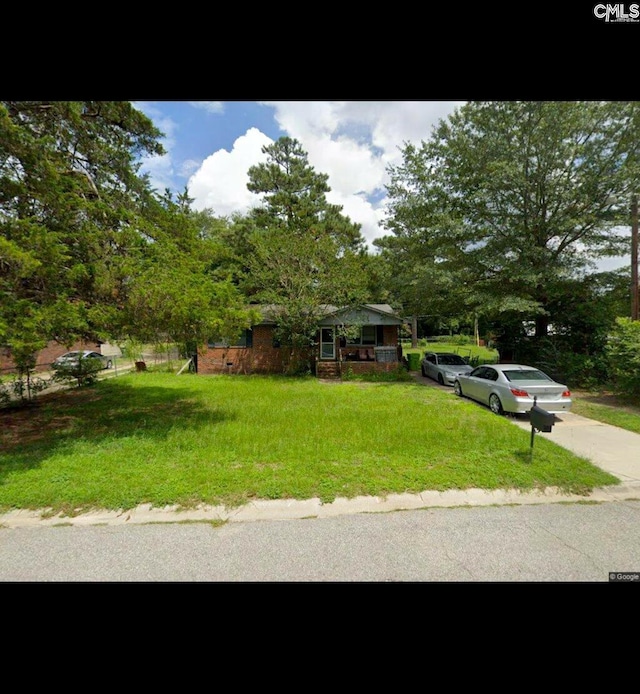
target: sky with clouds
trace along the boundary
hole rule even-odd
[[[419,143],[430,138],[432,127],[465,102],[424,101],[330,101],[184,102],[135,102],[136,107],[145,113],[166,136],[163,142],[167,151],[165,156],[145,160],[143,170],[149,172],[153,186],[161,192],[166,188],[178,192],[187,187],[196,209],[210,208],[219,216],[246,211],[257,202],[257,196],[247,190],[248,168],[267,159],[261,148],[285,135],[297,139],[308,155],[309,162],[316,172],[328,175],[328,202],[342,206],[345,215],[361,226],[362,233],[369,244],[385,232],[381,225],[384,212],[388,165],[401,163],[401,149],[405,142]]]
[[[159,101],[134,103],[165,135],[162,141],[167,154],[144,160],[142,170],[149,174],[152,184],[160,193],[167,189],[179,193],[187,189],[196,209],[210,208],[218,217],[245,212],[259,199],[247,189],[249,167],[267,160],[261,149],[285,135],[297,139],[308,155],[309,163],[316,172],[328,175],[328,202],[341,206],[344,214],[360,225],[362,233],[371,248],[373,241],[386,233],[382,223],[384,217],[389,166],[402,163],[401,151],[405,143],[417,144],[430,138],[434,126],[462,105],[463,101]],[[608,259],[600,269],[611,269],[622,266],[629,259]]]

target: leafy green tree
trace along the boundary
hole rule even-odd
[[[82,337],[95,339],[105,335],[106,322],[112,317],[116,279],[126,276],[126,261],[144,241],[140,231],[140,211],[149,192],[148,182],[137,174],[141,154],[161,154],[160,131],[128,102],[53,102],[1,101],[0,112],[0,343],[9,347],[19,366],[28,364],[31,355],[53,338],[66,345]]]
[[[314,343],[317,324],[327,305],[349,306],[365,301],[368,288],[367,255],[360,227],[341,214],[341,207],[327,203],[326,194],[330,191],[326,175],[316,173],[309,164],[307,156],[297,140],[284,137],[262,149],[268,156],[267,162],[250,168],[248,189],[262,195],[262,204],[251,212],[247,220],[251,225],[250,244],[245,285],[247,293],[256,301],[271,304],[276,315],[278,336],[282,344],[291,347],[290,371],[309,368],[308,353]]]
[[[379,252],[368,252],[360,257],[363,267],[363,271],[366,284],[366,296],[369,303],[390,304],[399,309],[402,307],[395,299],[389,288],[391,283],[392,275],[392,269]]]
[[[549,323],[561,323],[567,316],[552,313],[563,284],[590,270],[598,257],[628,253],[628,238],[621,227],[629,222],[629,200],[639,183],[638,166],[640,154],[640,102],[470,102],[435,127],[431,139],[418,146],[405,144],[402,164],[390,169],[388,230],[402,241],[401,252],[440,269],[443,282],[447,272],[454,283],[465,282],[465,305],[493,318],[508,314],[534,320],[537,337],[547,336]]]
[[[80,338],[94,339],[167,340],[200,345],[209,338],[234,336],[252,320],[243,298],[228,277],[212,272],[221,249],[204,232],[186,190],[174,197],[168,190],[159,196],[151,187],[147,176],[138,175],[142,154],[161,154],[163,150],[157,139],[163,134],[128,102],[0,102],[0,334],[0,344],[8,346],[19,367],[30,368],[35,352],[52,339],[68,345]]]
[[[417,347],[417,332],[419,323],[440,324],[466,315],[468,311],[466,304],[468,298],[464,291],[466,281],[445,262],[436,262],[428,248],[423,248],[419,237],[404,233],[400,225],[394,227],[397,231],[396,235],[390,235],[377,239],[374,243],[380,250],[379,258],[388,267],[386,285],[394,301],[402,306],[406,315],[412,317],[412,346]]]
[[[167,191],[163,198],[150,200],[145,211],[146,221],[153,238],[136,257],[136,262],[130,266],[122,301],[117,316],[117,323],[111,326],[112,331],[120,335],[153,343],[174,342],[182,345],[184,353],[189,353],[207,343],[209,339],[234,341],[243,329],[249,327],[258,317],[256,312],[246,306],[246,299],[229,277],[217,272],[221,249],[218,239],[203,232],[203,218],[201,214],[192,212],[190,206],[192,201],[185,192],[175,200]]]
[[[502,314],[490,327],[503,352],[512,350],[512,356],[520,361],[537,366],[558,379],[575,387],[589,388],[606,384],[610,379],[610,361],[605,350],[610,333],[614,329],[616,317],[624,313],[628,305],[628,273],[622,271],[598,273],[588,276],[563,281],[550,288],[550,294],[553,298],[549,308],[550,314],[562,317],[562,322],[550,324],[549,334],[544,337],[531,336],[532,321],[524,322],[521,315],[514,312]],[[505,340],[505,334],[512,342]]]
[[[637,398],[640,391],[640,322],[627,317],[617,317],[616,323],[609,336],[606,347],[606,351],[610,361],[610,368],[614,378],[614,383],[619,392]]]
[[[198,235],[209,245],[209,271],[213,277],[222,280],[229,280],[243,292],[250,292],[251,283],[249,263],[253,250],[251,239],[254,228],[251,220],[241,213],[235,213],[228,217],[217,217],[210,208],[192,213],[193,223],[198,227]]]

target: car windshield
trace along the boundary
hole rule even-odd
[[[552,381],[552,379],[544,373],[538,370],[530,369],[532,370],[506,370],[503,372],[508,381]]]
[[[466,365],[466,363],[460,356],[456,355],[439,355],[438,360],[439,364],[444,365],[456,365],[454,366],[462,365]]]

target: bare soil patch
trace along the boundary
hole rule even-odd
[[[88,389],[72,388],[40,395],[30,402],[0,411],[0,445],[7,446],[37,442],[49,435],[51,430],[64,431],[72,428],[78,417],[67,413],[69,407],[77,406],[98,398],[98,394]],[[48,403],[54,403],[57,409],[46,412],[43,406]]]

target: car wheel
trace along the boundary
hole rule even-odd
[[[501,402],[499,398],[496,394],[491,394],[489,400],[489,406],[492,412],[498,415],[504,414],[504,411]]]
[[[461,397],[463,396],[462,389],[460,383],[456,380],[454,383],[454,392],[456,396]]]
[[[426,371],[424,366],[422,366],[421,369],[422,375],[423,377],[427,377]]]
[[[438,382],[440,385],[444,385],[444,380],[442,374],[439,373],[437,378]]]

